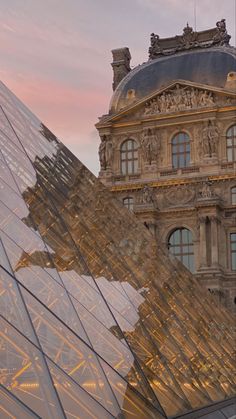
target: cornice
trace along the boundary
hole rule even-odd
[[[112,192],[128,191],[144,189],[142,188],[147,185],[153,188],[157,188],[173,186],[188,185],[198,184],[206,180],[206,177],[210,181],[214,182],[225,181],[229,180],[234,179],[236,180],[236,173],[231,174],[218,175],[214,175],[208,176],[209,175],[199,177],[194,179],[189,178],[179,179],[173,179],[158,181],[147,181],[143,180],[142,182],[132,183],[119,185],[107,186]]]

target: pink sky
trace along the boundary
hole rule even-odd
[[[187,21],[194,27],[194,0],[118,0],[60,0],[1,0],[0,15],[1,19],[0,36],[1,58],[0,76],[2,80],[96,175],[99,168],[97,153],[99,138],[94,126],[98,117],[107,112],[112,90],[111,49],[126,46],[130,48],[133,67],[147,60],[150,32],[156,32],[162,37],[180,34]],[[235,0],[196,0],[197,10],[197,29],[201,30],[214,27],[217,20],[226,18],[228,31],[232,36],[231,44],[235,46]]]

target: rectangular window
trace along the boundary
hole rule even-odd
[[[231,233],[230,236],[230,246],[231,262],[231,269],[234,271],[236,271],[236,233]]]
[[[231,189],[231,201],[232,205],[235,205],[236,203],[236,187],[235,187]]]

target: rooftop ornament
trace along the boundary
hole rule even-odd
[[[222,19],[216,23],[216,27],[208,30],[197,32],[193,31],[193,28],[187,23],[186,27],[183,30],[183,34],[170,38],[165,38],[161,39],[157,34],[152,33],[150,38],[149,57],[150,60],[163,56],[174,54],[181,51],[191,50],[197,48],[208,48],[212,46],[228,46],[231,36],[227,32],[225,19]]]

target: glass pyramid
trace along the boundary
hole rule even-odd
[[[219,309],[210,295],[206,294],[187,270],[154,240],[147,229],[139,223],[83,165],[5,86],[0,84],[0,278],[1,282],[0,297],[1,324],[0,363],[1,372],[0,405],[1,418],[124,418],[130,419],[165,418],[232,397],[235,388],[233,319],[223,308]]]

